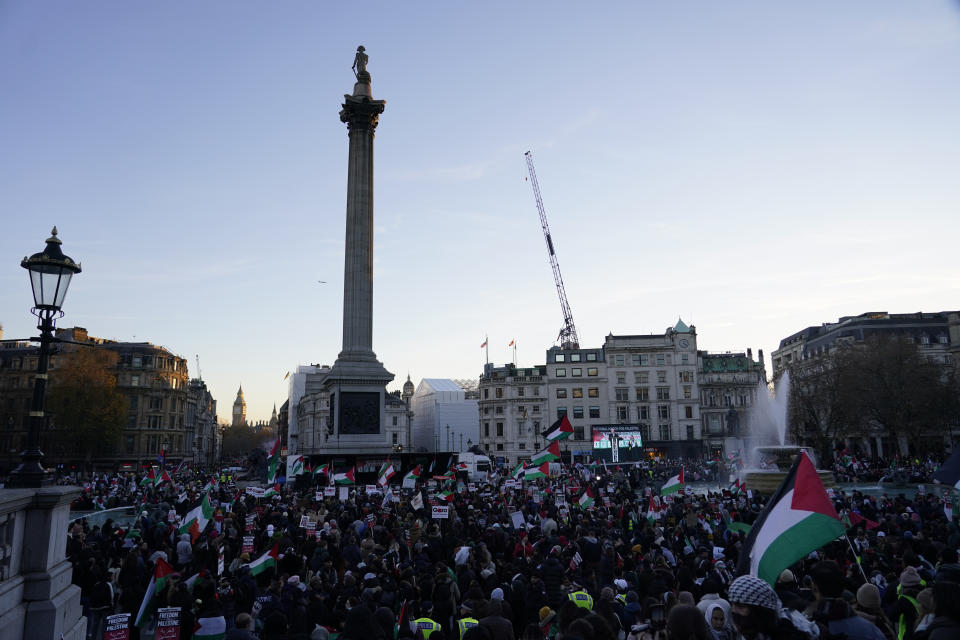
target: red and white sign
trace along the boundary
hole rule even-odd
[[[449,519],[449,507],[437,505],[431,507],[431,515],[432,519]]]

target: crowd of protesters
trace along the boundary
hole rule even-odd
[[[138,615],[156,565],[165,561],[174,571],[156,595],[157,605],[181,607],[180,638],[192,638],[197,619],[224,619],[227,640],[423,638],[427,640],[523,639],[640,640],[830,639],[943,640],[960,638],[960,530],[957,518],[948,518],[942,493],[933,487],[922,493],[875,497],[856,492],[832,492],[834,507],[849,526],[848,535],[819,549],[780,574],[774,585],[749,575],[735,577],[747,529],[764,509],[764,497],[734,487],[698,493],[683,490],[664,500],[656,499],[661,479],[676,474],[678,462],[707,482],[726,475],[713,460],[691,460],[617,466],[558,465],[559,476],[511,482],[508,469],[485,483],[470,483],[452,472],[437,479],[422,477],[413,490],[400,487],[401,473],[372,493],[365,484],[336,487],[333,495],[324,495],[325,477],[309,475],[281,486],[278,495],[258,499],[237,487],[228,479],[186,470],[171,472],[168,481],[143,485],[132,474],[94,477],[75,507],[82,510],[132,504],[139,515],[131,523],[90,526],[83,519],[70,525],[67,546],[75,583],[81,587],[90,638],[101,639],[106,616],[120,611]],[[178,521],[197,505],[206,491],[216,511],[202,531],[182,533]],[[153,638],[153,618],[133,628],[133,637]],[[274,549],[277,557],[263,572],[251,568]],[[447,519],[435,519],[432,506],[448,507]],[[244,549],[244,536],[253,536],[252,549]]]

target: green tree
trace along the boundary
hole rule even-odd
[[[116,378],[113,371],[118,358],[117,353],[101,348],[83,348],[57,355],[57,367],[52,371],[50,388],[47,397],[47,405],[55,430],[53,437],[61,450],[82,458],[88,467],[93,457],[111,453],[115,450],[122,432],[128,406],[128,402],[124,394],[117,389]]]
[[[238,426],[227,426],[223,429],[222,448],[223,458],[244,457],[253,449],[259,446],[263,436],[254,431],[252,427],[244,425]]]

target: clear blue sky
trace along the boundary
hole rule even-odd
[[[94,336],[159,343],[194,362],[196,353],[225,419],[241,382],[252,419],[263,419],[285,400],[284,374],[299,364],[332,362],[340,348],[347,133],[337,117],[342,95],[353,88],[350,67],[357,44],[367,46],[375,96],[388,101],[376,137],[374,349],[400,385],[406,377],[477,377],[484,365],[480,342],[489,333],[492,361],[509,361],[508,341],[518,340],[520,365],[538,364],[562,322],[523,158],[532,149],[581,343],[598,347],[606,334],[660,332],[681,317],[697,325],[702,350],[774,349],[779,339],[806,326],[870,310],[898,312],[960,308],[956,261],[960,214],[960,4],[944,1],[912,2],[436,2],[21,2],[0,3],[0,309],[6,338],[33,335],[29,286],[18,260],[39,249],[56,223],[66,252],[84,265],[70,292],[60,326],[85,326]]]

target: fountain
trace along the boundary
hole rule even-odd
[[[816,467],[816,457],[809,448],[796,445],[786,444],[787,409],[788,405],[790,380],[789,372],[785,372],[777,385],[774,396],[769,393],[765,381],[758,384],[757,401],[749,417],[748,431],[751,435],[749,446],[745,441],[747,452],[745,457],[750,467],[744,470],[742,479],[745,487],[758,494],[770,495],[779,487],[800,451],[807,452]],[[818,474],[825,487],[835,487],[836,483],[832,471],[817,469]]]

